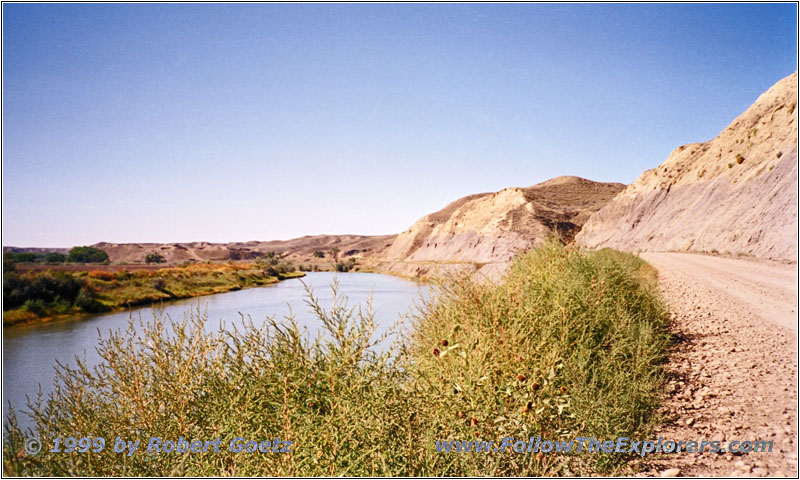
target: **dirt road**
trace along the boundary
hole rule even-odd
[[[670,308],[675,342],[669,361],[666,406],[662,413],[668,417],[668,423],[655,433],[654,438],[681,440],[720,440],[725,448],[733,440],[772,440],[772,452],[668,454],[651,462],[643,474],[650,475],[675,474],[676,467],[682,476],[797,476],[797,266],[758,261],[678,253],[642,253],[641,257],[658,269],[660,289]]]

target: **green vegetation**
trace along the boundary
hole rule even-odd
[[[109,259],[108,254],[103,250],[93,247],[83,246],[81,247],[75,247],[70,250],[67,256],[67,261],[74,263],[108,263]]]
[[[166,259],[160,254],[156,252],[151,252],[145,256],[145,261],[147,264],[158,263],[166,263]]]
[[[287,261],[284,254],[272,251],[268,251],[255,265],[262,270],[263,275],[276,277],[280,277],[296,270],[296,267],[292,263]]]
[[[734,165],[733,163],[728,163],[728,168],[731,169]]]
[[[56,252],[47,252],[44,257],[45,259],[45,263],[50,264],[59,264],[67,262],[67,256],[63,254]]]
[[[735,159],[737,164],[742,164],[744,160],[744,158],[741,153],[738,153],[735,155]]]
[[[4,252],[4,262],[23,263],[37,263],[58,264],[65,263],[67,259],[66,255],[56,252],[20,252],[16,253],[10,252]]]
[[[313,252],[313,256],[317,258],[323,258],[325,257],[325,253],[323,251],[317,250]]]
[[[9,252],[3,252],[3,270],[4,274],[8,272],[13,272],[16,268],[16,263],[15,258],[13,253]]]
[[[782,156],[782,151],[781,153],[780,151],[776,153],[776,158],[780,159]]]
[[[657,401],[657,390],[661,381],[660,364],[665,359],[667,318],[655,292],[655,271],[635,256],[607,250],[584,254],[551,242],[517,260],[503,283],[493,288],[466,280],[443,286],[441,295],[418,324],[412,347],[416,377],[426,379],[417,385],[426,400],[416,407],[434,425],[442,425],[442,430],[429,432],[430,437],[459,439],[543,436],[549,439],[567,440],[584,435],[607,439],[622,436],[634,437],[646,436]],[[547,455],[541,461],[531,456],[511,454],[438,458],[442,464],[428,474],[524,476],[585,475],[593,473],[616,473],[627,459],[619,454],[566,457]]]
[[[221,453],[147,455],[140,451],[126,458],[107,449],[98,454],[49,453],[46,447],[38,456],[20,455],[25,438],[13,418],[6,423],[3,454],[5,475],[169,476],[534,476],[632,473],[633,457],[622,454],[592,454],[436,453],[435,440],[501,440],[506,437],[570,440],[577,436],[649,438],[667,344],[665,311],[654,291],[655,272],[637,257],[608,250],[586,254],[552,242],[518,259],[503,282],[487,286],[462,277],[439,285],[439,293],[416,314],[411,339],[383,353],[376,352],[375,323],[371,307],[352,309],[338,295],[330,309],[323,309],[310,291],[309,300],[326,333],[310,342],[294,321],[246,323],[245,328],[211,333],[204,328],[205,316],[198,311],[178,322],[158,316],[150,323],[105,337],[99,348],[105,367],[91,370],[82,364],[58,369],[55,393],[48,399],[35,399],[32,405],[36,432],[46,446],[55,438],[80,434],[145,441],[152,435],[168,439],[222,439]],[[227,444],[239,436],[250,439],[293,440],[292,454],[229,453]]]
[[[74,273],[60,272],[19,273],[11,271],[3,272],[3,324],[8,325],[33,321],[45,321],[57,316],[71,316],[87,313],[96,313],[162,301],[218,293],[277,282],[283,279],[301,276],[291,265],[283,264],[266,268],[260,264],[191,264],[184,267],[166,268],[154,271],[141,271],[129,272],[125,270],[114,272],[95,270]]]
[[[12,309],[20,306],[29,300],[35,300],[50,302],[58,299],[66,301],[73,302],[85,282],[75,278],[71,275],[59,272],[53,275],[49,274],[30,276],[21,275],[15,272],[10,272],[4,275],[3,288],[3,309]]]
[[[13,253],[15,262],[20,263],[31,263],[37,261],[37,254],[33,253],[25,252],[18,253]]]
[[[352,257],[347,260],[348,261],[338,262],[335,265],[335,271],[340,272],[348,272],[352,270],[356,267],[357,262],[355,258]]]

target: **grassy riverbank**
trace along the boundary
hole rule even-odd
[[[305,275],[301,272],[278,270],[269,265],[254,263],[230,263],[195,264],[150,270],[129,271],[121,268],[115,272],[87,267],[82,271],[51,271],[13,272],[4,275],[4,305],[14,307],[3,312],[3,325],[44,322],[90,314],[114,311],[136,306],[231,291],[275,283],[283,279],[301,277]]]
[[[33,421],[46,447],[38,456],[22,455],[24,434],[11,422],[4,440],[4,472],[8,475],[191,476],[525,476],[614,474],[631,473],[631,456],[621,454],[436,453],[435,441],[476,440],[501,442],[504,437],[568,440],[583,436],[607,440],[622,436],[646,439],[653,424],[667,342],[665,311],[655,293],[655,271],[634,256],[611,251],[581,253],[552,242],[519,258],[503,282],[497,285],[478,284],[462,277],[442,285],[437,296],[417,312],[411,333],[398,341],[394,352],[377,353],[369,347],[376,342],[374,316],[370,309],[352,310],[340,300],[327,310],[309,298],[327,334],[309,343],[292,321],[252,325],[236,332],[208,333],[203,327],[204,319],[198,316],[172,323],[173,336],[161,335],[167,319],[157,319],[142,332],[117,333],[103,340],[100,349],[106,369],[60,368],[55,396],[36,407]],[[219,452],[146,455],[148,438],[221,440]],[[55,439],[79,434],[106,438],[106,449],[99,453],[66,454],[47,452]],[[229,443],[236,437],[257,441],[292,440],[291,453],[230,452]],[[143,442],[131,457],[110,451],[115,437]]]

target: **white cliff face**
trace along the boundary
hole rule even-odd
[[[589,215],[607,202],[623,188],[622,184],[593,182],[576,177],[560,177],[528,188],[508,188],[495,193],[477,194],[457,200],[438,212],[425,216],[398,237],[382,257],[382,270],[413,276],[430,276],[455,271],[473,272],[479,270],[491,276],[502,272],[514,256],[541,243],[555,228],[569,241]]]
[[[645,172],[613,200],[592,215],[576,238],[578,244],[591,248],[608,247],[631,251],[671,251],[724,252],[797,262],[797,72],[783,79],[759,97],[755,103],[711,141],[678,147],[660,167]]]

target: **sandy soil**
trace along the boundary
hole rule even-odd
[[[658,269],[661,292],[670,306],[674,344],[668,367],[669,377],[665,393],[668,397],[663,413],[670,420],[653,435],[676,440],[721,440],[724,446],[732,440],[773,440],[772,453],[687,453],[663,455],[648,462],[644,474],[659,476],[798,476],[797,436],[797,265],[679,253],[642,253],[641,257]]]

